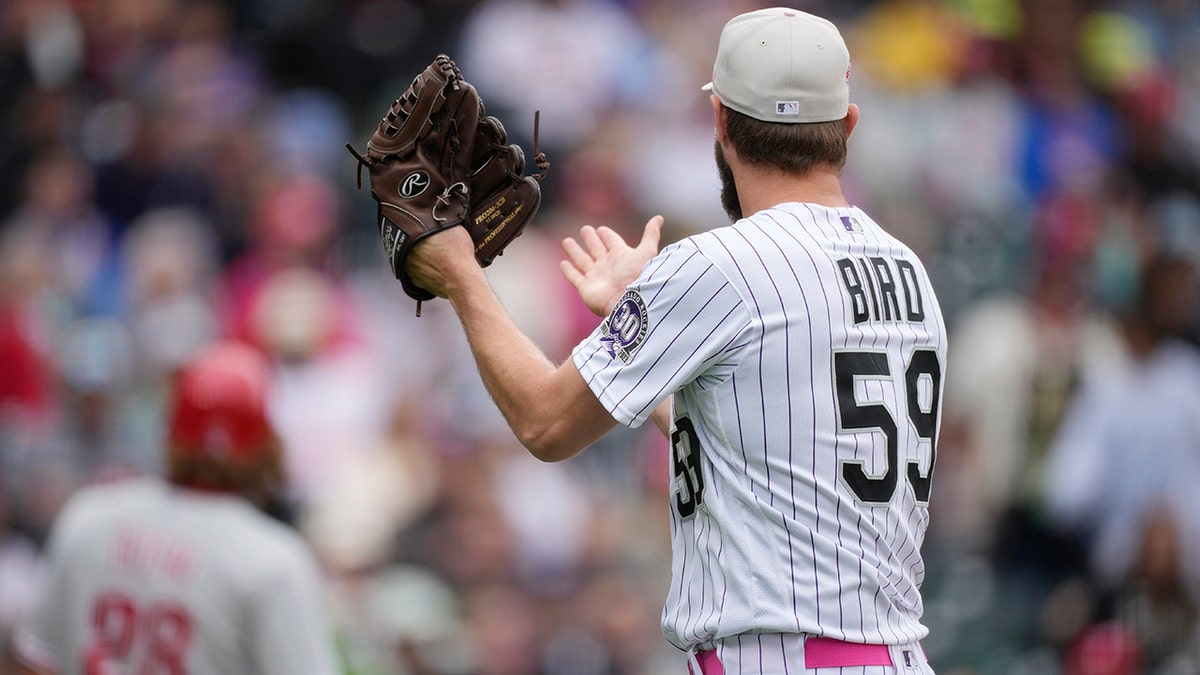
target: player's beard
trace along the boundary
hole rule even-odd
[[[724,156],[723,150],[719,141],[714,141],[714,148],[715,159],[721,184],[721,190],[720,194],[721,202],[723,208],[732,221],[736,222],[742,218],[743,214],[737,192],[734,176],[730,167]]]

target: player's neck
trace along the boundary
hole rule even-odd
[[[809,203],[830,207],[844,207],[850,205],[844,197],[838,173],[831,168],[818,168],[801,177],[772,168],[744,165],[738,168],[736,177],[738,196],[743,212],[748,215],[787,202]]]

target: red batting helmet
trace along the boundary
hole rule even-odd
[[[261,353],[242,343],[227,341],[218,343],[204,350],[183,368],[177,379],[170,411],[168,441],[176,451],[197,452],[215,459],[246,457],[266,448],[273,435],[267,415],[267,401],[270,378],[270,365]]]

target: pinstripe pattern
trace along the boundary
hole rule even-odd
[[[649,316],[646,336],[629,365],[611,357],[601,342],[604,326],[577,347],[573,359],[599,400],[624,424],[639,426],[665,397],[674,392],[674,420],[688,419],[694,428],[696,476],[690,476],[689,439],[676,440],[676,507],[672,510],[673,574],[663,613],[664,632],[672,643],[684,649],[751,632],[810,633],[856,642],[905,644],[925,636],[919,587],[924,573],[920,552],[929,513],[910,483],[909,464],[915,462],[922,477],[930,474],[932,449],[909,416],[936,412],[940,379],[918,368],[906,384],[907,368],[918,350],[930,351],[939,373],[945,370],[945,326],[927,275],[915,255],[857,208],[832,208],[792,202],[665,247],[630,287],[642,296]],[[851,352],[845,363],[879,363],[886,373],[855,378],[852,400],[835,386],[835,353]],[[856,464],[870,489],[886,489],[888,471],[897,477],[895,489],[879,503],[870,503],[848,474]],[[897,440],[891,448],[884,428],[855,427],[842,414],[891,416]],[[889,466],[889,451],[898,453],[896,466]],[[922,410],[908,410],[911,395]]]

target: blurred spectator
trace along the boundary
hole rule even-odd
[[[263,127],[263,146],[272,159],[272,169],[284,175],[297,174],[316,174],[336,185],[339,178],[345,178],[343,161],[346,157],[343,145],[351,136],[350,122],[343,102],[326,91],[313,88],[301,88],[277,94],[266,106],[266,110],[260,116],[260,123]],[[278,120],[287,120],[287,124],[280,124]]]
[[[181,204],[198,210],[220,227],[223,250],[240,244],[238,232],[227,226],[241,216],[240,189],[229,189],[232,184],[250,182],[253,176],[248,167],[238,166],[257,144],[252,117],[268,89],[251,54],[237,52],[229,10],[220,0],[156,0],[140,7],[135,3],[107,2],[91,9],[96,49],[92,62],[106,98],[87,121],[87,146],[96,156],[103,208],[122,224],[127,224],[151,208]]]
[[[80,100],[79,93],[71,87],[83,69],[84,43],[83,29],[69,2],[17,0],[0,6],[0,100],[3,104],[0,131],[0,175],[14,177],[24,173],[33,157],[41,150],[69,141],[70,113]],[[0,181],[0,219],[11,210],[19,197],[19,180]]]
[[[5,346],[13,362],[4,366],[0,379],[14,396],[0,416],[0,470],[15,498],[14,517],[34,538],[39,540],[58,506],[84,478],[107,469],[110,461],[133,461],[117,438],[126,431],[119,422],[118,401],[131,369],[127,327],[119,320],[125,308],[117,240],[110,221],[99,212],[93,200],[92,167],[70,146],[51,146],[38,153],[24,175],[22,200],[3,225],[3,274],[0,311],[9,327]]]
[[[53,445],[42,450],[34,460],[33,466],[56,463],[77,473],[80,482],[97,479],[112,471],[145,471],[148,466],[138,461],[141,448],[123,442],[125,434],[132,430],[121,415],[123,398],[133,379],[134,354],[130,332],[125,324],[109,318],[75,320],[61,345],[64,353],[59,360],[64,394],[65,420]]]
[[[348,330],[357,331],[357,326],[347,325],[341,318],[354,316],[342,288],[331,278],[307,267],[276,271],[264,280],[253,301],[254,343],[272,357],[278,370],[271,415],[284,441],[287,467],[292,480],[290,499],[302,508],[335,482],[341,472],[361,454],[377,451],[388,428],[393,403],[392,382],[386,380],[362,342],[348,337]]]
[[[1060,584],[1075,577],[1083,566],[1084,553],[1077,537],[1057,530],[1048,520],[1041,485],[1046,470],[1046,453],[1064,413],[1082,386],[1101,376],[1125,355],[1115,325],[1093,293],[1099,208],[1084,200],[1044,201],[1034,225],[1032,257],[1023,273],[1029,276],[1012,291],[993,291],[965,307],[952,322],[938,471],[942,506],[932,514],[928,549],[933,558],[931,579],[944,578],[945,597],[933,591],[929,606],[934,625],[943,612],[956,620],[932,629],[956,643],[955,656],[972,665],[986,664],[988,652],[1019,644],[1021,658],[1035,658],[1039,648],[1059,648],[1078,626],[1062,628],[1075,620],[1075,612],[1063,609],[1055,594],[1071,599]],[[1031,663],[1012,670],[1038,672],[1048,666]]]
[[[1145,665],[1141,646],[1136,637],[1127,627],[1117,623],[1103,623],[1088,628],[1073,645],[1065,660],[1064,675],[1134,675],[1144,672]]]
[[[1195,557],[1182,551],[1183,547],[1196,545],[1180,529],[1180,524],[1175,516],[1164,509],[1147,513],[1142,523],[1141,536],[1136,544],[1137,558],[1123,587],[1114,599],[1110,610],[1113,622],[1129,631],[1145,663],[1145,668],[1154,672],[1176,673],[1193,672],[1200,668],[1200,627],[1196,597],[1194,582],[1182,567]]]
[[[539,605],[537,598],[504,583],[491,583],[470,587],[465,597],[464,617],[472,649],[473,675],[552,675],[543,668],[537,646],[541,638],[540,631],[545,628],[538,615]]]
[[[183,207],[171,207],[149,211],[131,225],[123,241],[123,253],[126,278],[128,313],[141,371],[156,376],[172,373],[199,349],[217,337],[216,319],[211,306],[213,287],[219,264],[217,246],[212,227],[199,213]]]
[[[1123,320],[1122,330],[1130,355],[1122,367],[1090,383],[1073,403],[1051,448],[1043,488],[1050,514],[1058,524],[1084,535],[1089,547],[1090,573],[1107,597],[1117,599],[1115,618],[1129,623],[1146,652],[1147,668],[1151,673],[1175,659],[1197,657],[1196,607],[1200,607],[1200,495],[1195,488],[1200,469],[1200,349],[1179,340],[1179,331],[1196,317],[1198,294],[1196,268],[1188,260],[1167,254],[1151,258],[1142,269],[1136,302]],[[1200,662],[1189,660],[1193,670]]]
[[[42,285],[29,291],[62,299],[69,315],[119,315],[122,310],[119,269],[116,254],[116,236],[113,225],[95,205],[93,169],[79,153],[69,146],[62,145],[43,149],[29,166],[24,176],[22,200],[1,228],[11,240],[15,239],[31,259],[19,262]]]
[[[646,0],[626,3],[635,12],[644,36],[643,52],[631,54],[631,65],[642,94],[635,100],[612,109],[590,133],[580,139],[566,166],[559,162],[558,176],[564,183],[558,191],[568,201],[572,192],[592,193],[584,198],[594,209],[609,197],[608,213],[592,224],[609,224],[621,229],[630,227],[630,222],[644,221],[639,212],[663,213],[666,223],[667,242],[726,219],[719,202],[719,183],[712,160],[713,121],[708,99],[697,90],[712,78],[712,47],[728,17],[762,4],[740,0],[700,3],[677,0]],[[562,225],[573,234],[581,223]],[[633,209],[635,216],[620,215]]]
[[[961,51],[966,47],[968,32],[952,24],[955,18],[946,5],[926,0],[884,0],[876,3],[863,14],[857,26],[856,60],[861,61],[872,80],[887,88],[917,94],[930,88],[941,88],[953,79],[963,57]]]
[[[40,320],[36,298],[39,270],[33,268],[39,264],[33,258],[34,252],[27,248],[28,240],[21,242],[18,237],[8,236],[1,239],[0,258],[0,361],[6,365],[0,377],[0,417],[8,424],[21,424],[23,419],[46,424],[53,404],[53,363]]]
[[[947,371],[945,417],[949,426],[961,428],[961,461],[967,463],[960,500],[947,507],[935,532],[968,548],[1004,556],[1037,556],[1036,567],[1063,558],[1064,551],[1051,547],[1036,552],[1029,538],[1044,529],[1040,489],[1045,452],[1064,411],[1079,387],[1123,357],[1123,347],[1110,319],[1089,299],[1087,286],[1091,271],[1091,248],[1085,244],[1046,237],[1037,254],[1027,286],[1020,294],[997,294],[980,300],[958,317],[950,342],[953,367]],[[1060,213],[1055,228],[1077,232],[1090,226],[1091,214]],[[952,447],[943,458],[956,461]]]
[[[264,340],[272,339],[272,330],[289,330],[290,321],[275,325],[260,323],[269,319],[260,308],[264,293],[271,285],[275,274],[290,271],[308,271],[320,276],[322,287],[339,295],[344,293],[334,246],[344,222],[343,197],[326,178],[316,175],[282,176],[256,198],[251,213],[248,249],[223,268],[218,280],[217,303],[222,334],[267,348]],[[353,316],[348,305],[340,300],[325,307],[333,314],[319,318],[332,323],[311,338],[319,341],[312,349],[334,349],[357,338]],[[274,335],[274,339],[288,339],[282,335]]]
[[[509,133],[529,147],[535,110],[541,109],[541,144],[553,161],[554,155],[568,152],[591,134],[605,114],[654,91],[654,64],[640,27],[622,6],[609,0],[483,0],[471,13],[463,27],[459,52],[455,59],[479,91],[490,112],[506,120]],[[530,39],[512,39],[516,35],[527,35]]]
[[[512,535],[516,579],[531,588],[557,594],[577,584],[585,565],[589,532],[597,514],[588,493],[575,475],[564,467],[532,461],[513,438],[510,442],[492,444],[487,450],[492,474],[492,490],[507,529]],[[558,504],[553,510],[544,508],[547,503]]]
[[[371,573],[393,561],[397,544],[404,533],[433,508],[443,481],[447,480],[431,430],[431,423],[423,418],[427,411],[419,403],[409,402],[407,406],[397,408],[389,429],[379,440],[379,448],[369,448],[346,459],[309,502],[299,524],[325,566],[334,573],[349,578]]]
[[[463,647],[467,638],[464,628],[460,599],[456,591],[435,573],[422,567],[397,565],[385,569],[373,577],[363,592],[366,607],[363,616],[372,626],[363,633],[373,637],[385,653],[379,660],[381,672],[414,675],[458,674],[469,672],[472,655]]]
[[[133,355],[132,374],[121,400],[120,423],[124,428],[121,444],[137,453],[136,466],[145,473],[154,474],[161,470],[157,450],[164,432],[165,394],[179,367],[219,336],[212,304],[213,285],[219,264],[216,239],[211,224],[197,212],[186,207],[166,207],[148,211],[131,224],[122,242],[122,264],[125,271],[126,323]]]
[[[1025,0],[1021,5],[1023,12],[1023,29],[1016,43],[1016,77],[1022,93],[1024,132],[1019,142],[1021,179],[1028,196],[1035,201],[1061,192],[1095,194],[1105,175],[1105,169],[1116,155],[1118,130],[1112,111],[1096,93],[1087,77],[1081,41],[1088,8],[1085,0]]]

